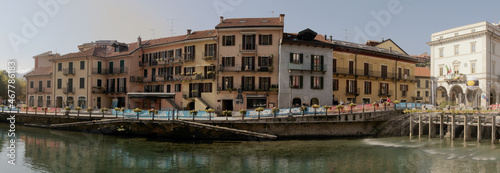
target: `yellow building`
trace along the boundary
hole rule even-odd
[[[431,101],[431,94],[432,94],[431,90],[431,86],[430,69],[426,67],[416,67],[415,70],[416,86],[415,84],[416,92],[416,103],[432,104]]]
[[[385,101],[389,98],[391,101],[398,100],[402,102],[414,102],[415,80],[415,65],[417,60],[407,54],[391,40],[387,40],[382,42],[376,42],[370,41],[365,44],[360,44],[336,40],[331,40],[334,45],[333,60],[333,85],[334,105],[338,104],[341,100],[347,103],[369,103]]]
[[[52,91],[53,87],[52,72],[52,65],[49,60],[60,55],[58,54],[54,54],[50,51],[37,55],[33,57],[35,61],[35,66],[33,70],[25,75],[27,79],[26,91],[27,95],[27,105],[31,107],[53,107],[52,101],[53,101]]]

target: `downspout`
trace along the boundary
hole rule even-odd
[[[92,99],[90,98],[89,97],[89,89],[92,89],[92,87],[90,83],[89,84],[89,79],[91,75],[89,73],[90,64],[88,56],[86,56],[87,62],[87,74],[86,72],[87,76],[86,75],[87,83],[87,98],[86,96],[87,100],[87,108],[91,108],[91,103]]]

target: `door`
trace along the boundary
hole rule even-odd
[[[349,74],[354,74],[354,62],[353,61],[349,61]]]
[[[101,108],[101,97],[97,97],[97,107],[100,108]]]
[[[381,77],[383,78],[387,78],[387,66],[381,66]]]
[[[42,85],[42,81],[39,81],[38,88],[38,92],[42,92],[43,91],[42,88],[43,90]]]
[[[402,79],[402,69],[400,68],[398,68],[398,79]]]
[[[109,62],[109,74],[113,74],[113,62]]]
[[[97,63],[97,74],[102,74],[102,63],[103,62],[99,61]]]
[[[61,108],[62,106],[62,97],[57,97],[56,100],[56,107]]]
[[[231,110],[232,112],[233,108],[233,100],[223,100],[222,103],[222,109],[223,111],[227,110]]]
[[[67,87],[67,92],[74,92],[73,87],[73,79],[72,78],[68,78],[68,84],[67,85],[68,89]]]
[[[124,73],[125,72],[124,68],[125,70],[124,64],[124,60],[120,60],[120,70],[119,68],[120,72],[120,73]]]
[[[73,62],[69,62],[69,66],[68,70],[69,74],[73,74]]]
[[[368,76],[369,74],[369,63],[364,63],[364,76]]]

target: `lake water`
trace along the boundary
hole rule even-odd
[[[452,142],[448,140],[431,139],[411,140],[407,137],[358,139],[310,140],[226,142],[190,142],[178,143],[150,140],[143,138],[129,138],[52,130],[17,126],[16,166],[8,164],[8,124],[0,124],[0,172],[232,172],[305,172],[309,173],[324,172],[500,172],[500,144],[493,145],[487,140],[479,144],[473,141],[465,143],[458,139]]]

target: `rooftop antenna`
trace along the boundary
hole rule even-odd
[[[169,21],[171,21],[170,29],[169,29],[171,37],[173,37],[175,33],[174,30],[174,19],[166,19],[167,23]]]
[[[273,18],[274,16],[274,11],[271,11]]]
[[[348,40],[348,36],[350,33],[349,34],[348,29],[345,29],[345,39],[346,43]]]

